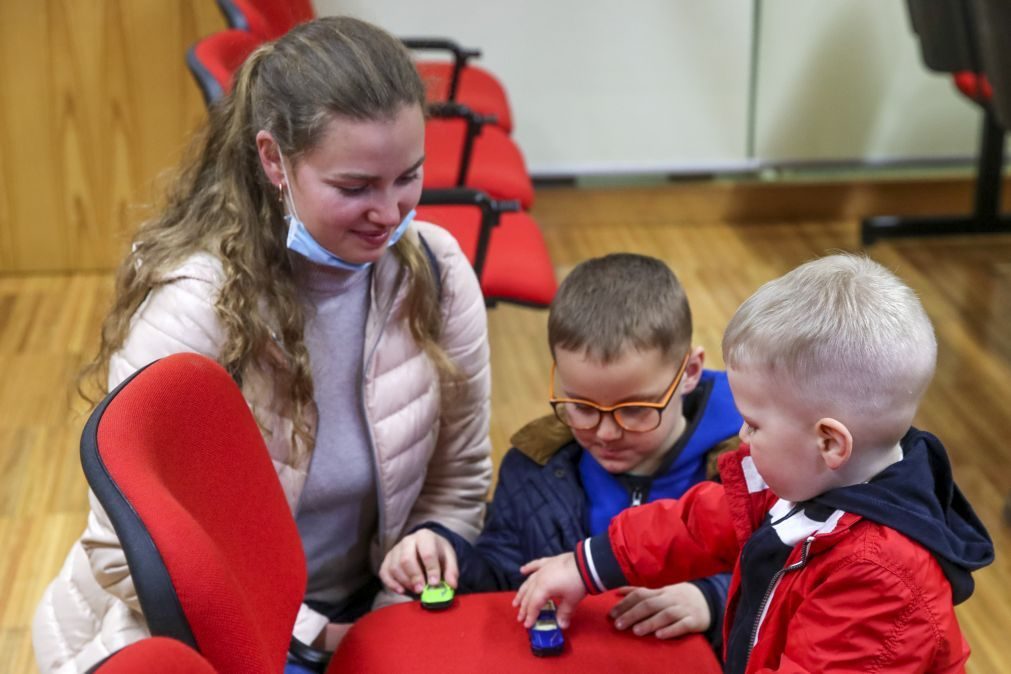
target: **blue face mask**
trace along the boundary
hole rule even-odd
[[[288,249],[318,264],[351,271],[358,271],[367,269],[373,262],[353,263],[349,262],[334,254],[325,248],[312,236],[298,216],[290,190],[285,190],[286,200],[291,213],[285,216],[288,227],[288,232],[286,244]],[[391,247],[401,238],[416,215],[416,211],[412,209],[404,218],[391,234],[387,243],[387,247]],[[282,171],[286,180],[290,185],[282,156]]]

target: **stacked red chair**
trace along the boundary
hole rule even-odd
[[[537,308],[548,307],[558,287],[552,264],[540,227],[529,214],[521,210],[518,202],[495,201],[480,191],[465,189],[451,190],[424,190],[417,212],[419,219],[438,224],[452,233],[475,269],[487,304],[492,306],[500,301]]]
[[[496,119],[495,124],[507,133],[512,131],[512,116],[505,90],[499,80],[488,71],[469,62],[480,55],[480,50],[464,48],[450,39],[416,38],[402,38],[404,45],[415,51],[435,51],[450,54],[451,61],[417,61],[417,67],[425,84],[429,102],[455,102],[463,104],[478,114]],[[315,11],[310,0],[216,0],[230,27],[247,31],[265,40],[275,39],[297,24],[315,18]]]
[[[109,394],[90,416],[81,438],[81,457],[86,479],[109,518],[122,545],[143,613],[153,636],[170,637],[195,650],[219,673],[275,674],[284,668],[295,619],[306,588],[306,565],[297,529],[257,424],[237,385],[222,367],[202,355],[187,353],[172,355],[143,368]]]

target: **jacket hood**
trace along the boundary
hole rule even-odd
[[[835,489],[816,497],[813,501],[852,513],[892,528],[912,539],[930,551],[938,561],[951,585],[955,605],[969,598],[974,588],[971,572],[991,563],[994,558],[993,544],[987,531],[954,481],[946,451],[940,440],[930,433],[911,428],[901,441],[903,460],[889,467],[866,483]]]

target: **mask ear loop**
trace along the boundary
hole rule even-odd
[[[279,148],[278,152],[280,160],[282,172],[284,179],[279,185],[279,189],[281,201],[289,208],[292,216],[297,220],[301,221],[297,213],[294,202],[293,195],[289,189],[286,193],[284,185],[290,181],[287,175],[285,160]],[[284,198],[287,194],[287,199]]]

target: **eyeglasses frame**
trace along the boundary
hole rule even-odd
[[[659,427],[662,422],[662,414],[669,405],[675,391],[681,382],[685,373],[690,356],[690,352],[684,356],[674,379],[659,402],[646,402],[630,401],[608,406],[602,406],[592,401],[572,398],[556,398],[554,394],[554,384],[556,369],[556,362],[552,360],[549,389],[549,402],[557,418],[567,425],[570,425],[559,415],[557,404],[572,403],[589,407],[596,410],[600,417],[594,426],[574,430],[589,430],[598,426],[603,419],[605,414],[610,414],[615,423],[625,431],[630,432],[649,432]],[[627,407],[645,407],[655,409],[659,412],[659,419],[657,425],[650,429],[644,430],[630,429],[624,426],[614,412],[619,409]]]

